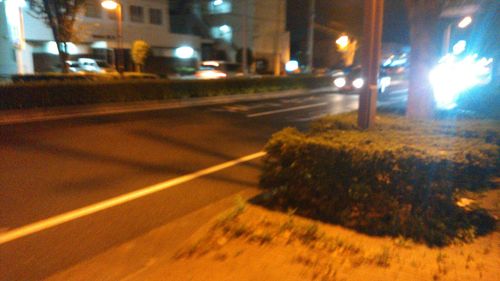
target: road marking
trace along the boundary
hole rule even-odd
[[[310,108],[322,106],[329,104],[327,102],[323,102],[321,103],[307,105],[282,109],[264,112],[256,113],[247,115],[248,118],[252,118],[261,116],[270,115],[278,113],[293,111]]]
[[[71,211],[43,220],[5,232],[0,234],[0,245],[62,224],[71,221],[96,213],[100,211],[114,207],[167,189],[204,176],[210,174],[220,171],[233,166],[259,158],[264,156],[266,153],[262,151],[252,154],[230,161],[192,173],[144,188],[112,198]]]

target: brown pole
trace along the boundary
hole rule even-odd
[[[364,31],[364,39],[362,53],[362,76],[365,82],[360,94],[358,116],[358,126],[363,129],[369,129],[375,124],[376,106],[378,87],[378,79],[380,64],[381,43],[383,27],[383,18],[384,0],[365,0]]]
[[[118,24],[117,33],[118,61],[118,72],[123,75],[124,67],[123,46],[122,42],[123,38],[123,20],[122,7],[122,3],[118,3],[117,10],[117,22]]]
[[[244,77],[248,75],[248,23],[248,17],[249,9],[248,0],[243,0],[244,2],[243,23],[243,32],[242,37],[243,35],[242,46],[242,53],[241,51],[242,57],[242,65]]]

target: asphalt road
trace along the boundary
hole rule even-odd
[[[261,151],[271,134],[286,126],[306,128],[310,120],[326,114],[334,114],[357,109],[358,97],[354,95],[339,95],[327,92],[288,98],[166,110],[0,126],[0,236],[27,225],[45,221],[59,215],[186,175]],[[259,173],[259,158],[198,177],[154,193],[53,225],[38,231],[28,232],[10,241],[0,243],[0,280],[40,280],[84,261],[110,248],[140,236],[165,224],[180,221],[194,212],[243,192],[256,193]],[[172,227],[168,241],[174,247],[208,219],[209,214],[189,218],[183,227]]]

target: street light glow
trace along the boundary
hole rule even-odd
[[[191,47],[187,46],[183,46],[178,48],[175,50],[175,56],[182,59],[188,59],[193,57],[194,55],[194,49]]]
[[[292,61],[288,61],[285,65],[285,70],[288,72],[293,72],[299,69],[299,65],[298,61],[294,60],[290,60]]]
[[[105,9],[109,10],[113,10],[117,9],[118,5],[119,4],[115,1],[111,0],[106,0],[101,2],[101,6]]]
[[[231,30],[230,26],[226,25],[223,25],[219,27],[219,30],[224,33],[227,33],[231,31]]]
[[[336,40],[336,44],[341,48],[339,49],[344,49],[348,46],[349,42],[349,37],[347,35],[343,35],[341,36]]]
[[[458,23],[458,27],[463,29],[470,25],[472,22],[472,17],[468,16],[464,18]]]
[[[462,53],[466,50],[467,44],[468,43],[464,40],[459,40],[453,47],[453,53],[454,55],[458,55]]]

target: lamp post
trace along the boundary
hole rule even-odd
[[[443,55],[445,55],[448,53],[451,39],[452,28],[453,26],[456,22],[451,22],[453,23],[448,24],[446,28],[444,33],[443,46]],[[457,27],[463,29],[467,28],[472,22],[472,18],[471,16],[467,16],[458,22]]]
[[[105,9],[110,10],[114,10],[116,11],[117,21],[117,36],[116,40],[117,44],[117,69],[120,74],[122,74],[124,70],[124,64],[123,66],[124,60],[123,56],[122,37],[123,37],[122,30],[123,25],[122,8],[122,4],[115,0],[105,0],[101,2],[101,6]]]

